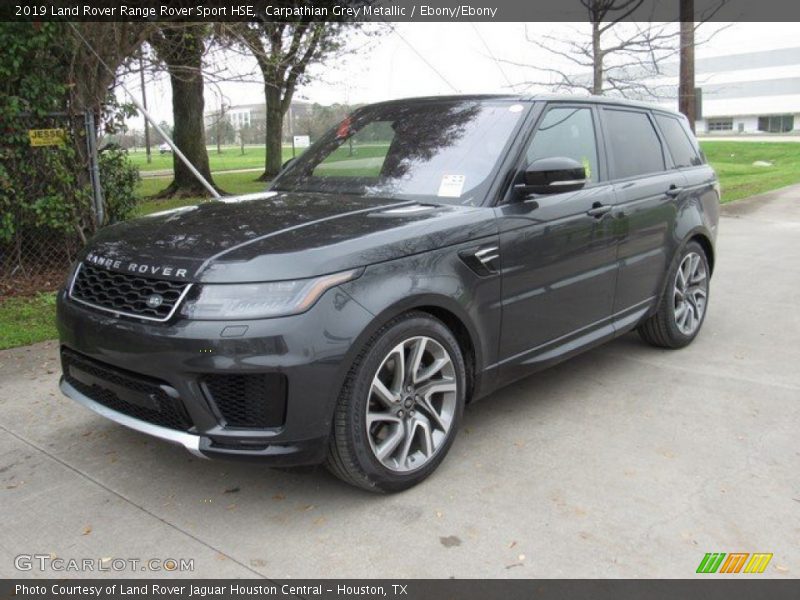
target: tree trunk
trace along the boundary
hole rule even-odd
[[[680,56],[679,79],[679,110],[686,116],[693,131],[695,130],[696,110],[694,52],[695,48],[694,33],[694,0],[680,0]]]
[[[603,61],[604,57],[601,47],[600,23],[596,21],[592,23],[592,46],[593,68],[593,78],[592,95],[603,95],[603,78],[604,74]]]
[[[174,124],[173,131],[174,142],[192,164],[208,182],[214,185],[210,172],[208,155],[205,142],[202,61],[204,51],[203,34],[201,28],[183,26],[179,28],[163,31],[163,37],[156,46],[158,53],[167,65],[170,76]],[[174,177],[172,183],[164,190],[157,195],[160,197],[206,197],[211,195],[177,155],[173,155],[173,165]]]
[[[266,129],[265,144],[266,148],[265,171],[257,180],[261,181],[269,181],[279,172],[282,165],[282,134],[283,114],[280,90],[273,85],[265,84],[266,112]]]

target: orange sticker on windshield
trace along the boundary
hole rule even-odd
[[[339,124],[336,135],[337,138],[346,138],[353,134],[351,132],[352,121],[350,116],[348,116]]]

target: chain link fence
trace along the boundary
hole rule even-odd
[[[27,295],[57,289],[63,282],[69,266],[84,243],[86,232],[91,231],[95,220],[94,186],[100,185],[89,166],[97,163],[96,149],[86,143],[88,134],[94,135],[93,129],[87,129],[89,118],[86,114],[71,115],[56,113],[43,115],[28,115],[18,118],[7,126],[8,137],[21,141],[26,134],[30,144],[18,143],[13,148],[0,142],[0,152],[6,177],[0,171],[0,185],[6,184],[5,200],[0,217],[5,235],[0,237],[0,296]]]

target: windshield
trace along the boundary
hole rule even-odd
[[[392,103],[365,107],[356,111],[324,136],[283,172],[271,188],[275,190],[343,193],[386,198],[409,199],[432,198],[462,204],[480,204],[486,194],[494,168],[508,146],[524,112],[522,104],[505,101],[432,101],[426,102]]]

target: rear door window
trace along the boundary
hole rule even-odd
[[[649,117],[645,112],[614,109],[607,109],[603,110],[608,137],[609,149],[613,157],[612,172],[614,178],[619,179],[645,175],[665,171],[665,159],[660,140]]]
[[[688,136],[678,119],[664,115],[656,115],[655,118],[660,129],[665,139],[669,151],[674,163],[675,168],[685,168],[702,164],[702,160],[694,144]]]

